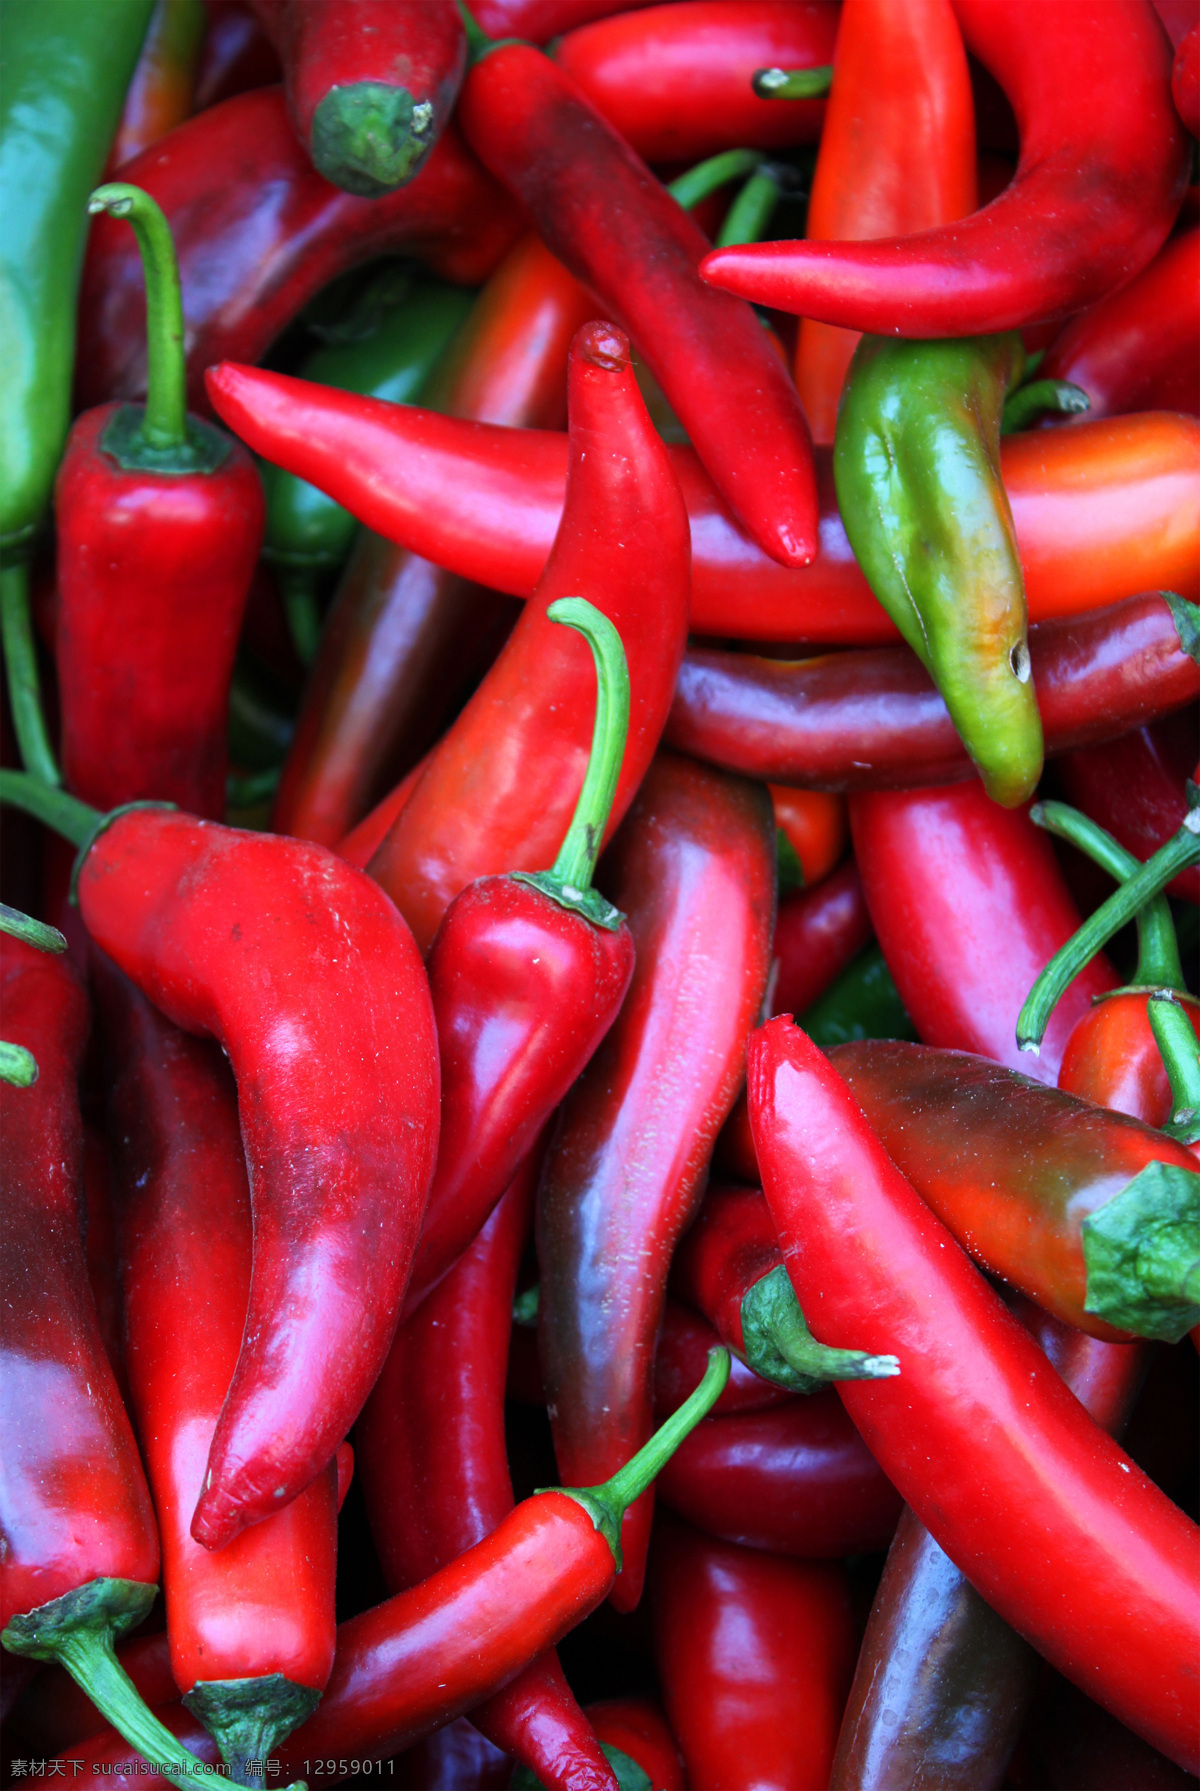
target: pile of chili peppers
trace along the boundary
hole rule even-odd
[[[1200,8],[1189,0],[668,0],[6,0],[0,17],[2,821],[0,1576],[4,1787],[35,1777],[225,1778],[249,1787],[379,1779],[404,1791],[1134,1791],[1200,1784],[1200,1000]]]

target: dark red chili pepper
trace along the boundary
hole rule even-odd
[[[614,11],[626,11],[640,7],[646,0],[632,0],[632,7],[618,4],[618,0],[477,0],[471,10],[482,30],[493,38],[520,37],[538,43],[545,43],[556,36],[593,20],[607,17]]]
[[[687,627],[688,553],[686,515],[664,446],[650,423],[630,367],[628,341],[604,323],[581,329],[572,347],[569,374],[571,480],[556,543],[537,592],[491,672],[443,741],[370,867],[427,949],[450,902],[466,884],[494,872],[535,870],[556,854],[580,786],[590,740],[593,674],[586,646],[547,619],[547,607],[560,596],[587,594],[616,627],[628,658],[631,704],[629,739],[606,836],[610,837],[631,802],[655,750],[671,699]]]
[[[528,597],[541,575],[561,519],[568,453],[560,433],[488,429],[412,407],[394,407],[243,366],[222,365],[207,374],[212,407],[255,451],[325,490],[379,533],[492,588]],[[1155,413],[1009,437],[1001,445],[1002,472],[1014,516],[1031,620],[1091,610],[1147,590],[1166,588],[1194,601],[1200,594],[1199,422],[1172,413]],[[861,644],[893,641],[897,634],[853,558],[837,508],[828,456],[818,453],[821,552],[809,568],[783,568],[760,551],[735,521],[689,448],[669,449],[690,517],[693,557],[692,630],[737,638]]]
[[[196,1540],[213,1549],[290,1501],[323,1470],[357,1414],[387,1354],[409,1270],[437,1149],[439,1079],[433,1015],[423,968],[407,928],[376,884],[323,848],[270,835],[242,833],[152,805],[103,817],[67,796],[8,771],[0,773],[0,791],[87,846],[78,875],[79,907],[91,938],[175,1024],[217,1037],[235,1070],[254,1217],[255,1249],[245,1341],[209,1454],[209,1467],[191,1526]]]
[[[453,109],[466,61],[466,33],[453,0],[252,0],[255,12],[281,55],[289,114],[297,134],[317,171],[341,190],[375,199],[409,182],[421,168]]]
[[[854,1660],[855,1638],[849,1591],[841,1566],[787,1559],[715,1540],[679,1524],[660,1520],[655,1528],[650,1570],[654,1614],[655,1658],[666,1709],[682,1750],[689,1783],[698,1786],[754,1786],[766,1791],[825,1791]]]
[[[466,76],[457,116],[468,141],[489,170],[526,206],[544,240],[567,268],[596,294],[604,311],[627,331],[683,425],[718,490],[763,549],[785,566],[804,566],[817,551],[818,506],[810,436],[796,392],[751,307],[705,288],[695,271],[709,244],[696,222],[681,208],[563,70],[528,45],[508,43],[486,49]]]
[[[604,1700],[587,1705],[584,1710],[601,1741],[614,1746],[636,1762],[646,1773],[653,1791],[685,1791],[684,1771],[677,1744],[658,1705],[646,1698],[629,1697]]]
[[[86,1268],[105,1351],[123,1401],[128,1405],[128,1391],[123,1359],[121,1301],[112,1206],[111,1179],[107,1146],[103,1133],[85,1121],[83,1172],[85,1222],[84,1233]]]
[[[757,244],[717,250],[701,264],[704,278],[754,301],[871,334],[918,337],[979,335],[1068,315],[1131,279],[1152,260],[1174,223],[1187,178],[1186,142],[1169,96],[1170,51],[1152,11],[1138,0],[1063,0],[1049,16],[1010,0],[953,0],[967,47],[999,81],[1020,121],[1022,156],[1006,191],[969,219],[872,244],[820,242]]]
[[[192,107],[197,70],[207,26],[206,12],[198,0],[157,0],[126,96],[119,125],[107,162],[106,177],[189,117]]]
[[[858,864],[877,937],[906,1008],[925,1044],[978,1052],[1049,1083],[1056,1079],[1067,1037],[1092,1000],[1115,986],[1117,978],[1101,954],[1091,961],[1056,1010],[1038,1059],[1020,1053],[1014,1036],[1017,1016],[1035,976],[1079,927],[1079,917],[1049,843],[1023,811],[1002,810],[975,781],[932,790],[862,793],[851,796],[851,821]]]
[[[1180,716],[1123,734],[1120,738],[1065,755],[1055,768],[1067,800],[1104,828],[1138,859],[1146,860],[1177,831],[1187,813],[1185,784],[1196,757],[1196,713],[1192,708]],[[1192,867],[1180,873],[1168,887],[1168,893],[1200,903],[1200,869]]]
[[[173,232],[182,276],[190,403],[204,411],[203,369],[228,355],[254,362],[315,293],[343,270],[387,252],[417,253],[435,272],[468,285],[486,276],[519,233],[517,210],[470,156],[453,130],[445,133],[416,182],[383,200],[365,200],[339,191],[313,170],[288,121],[281,89],[251,91],[190,119],[122,169],[123,178],[147,191],[161,205]],[[145,321],[140,260],[120,223],[100,221],[91,234],[81,293],[77,400],[83,405],[140,396],[146,388]]]
[[[1200,136],[1200,26],[1194,26],[1178,46],[1172,69],[1172,94],[1179,117],[1193,137]]]
[[[779,902],[772,948],[773,980],[769,986],[771,1010],[802,1013],[832,985],[871,938],[871,923],[855,859],[851,855],[836,871],[812,888],[799,890]],[[686,677],[687,654],[680,678]]]
[[[185,413],[180,292],[170,234],[157,204],[138,188],[117,182],[97,189],[89,208],[131,223],[145,266],[149,305],[149,397],[144,407],[115,403],[87,413],[74,423],[55,485],[58,599],[56,638],[65,779],[77,796],[102,809],[144,797],[171,801],[209,819],[225,814],[226,711],[239,629],[263,534],[264,503],[255,463],[238,442]]]
[[[971,778],[975,771],[932,680],[909,648],[897,644],[788,661],[693,645],[686,651],[665,736],[675,747],[744,774],[821,789],[851,790],[910,788]],[[1191,618],[1194,607],[1148,594],[1084,614],[1041,623],[1030,631],[1029,646],[1047,753],[1060,756],[1060,770],[1093,757],[1075,749],[1100,739],[1096,778],[1105,806],[1128,812],[1150,777],[1114,778],[1117,760],[1124,767],[1137,751],[1127,730],[1179,707],[1200,690],[1200,671],[1181,643],[1177,616]],[[1183,779],[1171,789],[1171,804],[1155,846],[1178,828],[1184,811]],[[784,1001],[789,1011],[802,1012],[809,998]]]
[[[199,112],[251,89],[280,83],[282,72],[276,52],[244,0],[205,0],[208,24],[201,51],[196,78],[193,111]]]
[[[404,1753],[395,1763],[400,1775],[399,1782],[409,1791],[443,1791],[451,1785],[455,1791],[508,1791],[513,1771],[513,1758],[492,1745],[468,1717],[462,1717],[439,1728]]]
[[[622,13],[570,31],[551,48],[554,59],[607,120],[647,162],[690,162],[739,145],[768,150],[817,140],[826,110],[824,99],[761,99],[751,85],[753,75],[764,68],[816,68],[831,63],[838,15],[829,4],[789,4],[787,0],[684,0]]]
[[[1100,1431],[891,1160],[837,1072],[788,1017],[780,1017],[753,1034],[748,1046],[751,1119],[766,1192],[801,1306],[819,1315],[822,1335],[897,1352],[902,1372],[894,1381],[844,1384],[838,1395],[901,1494],[987,1601],[1055,1665],[1148,1739],[1185,1765],[1200,1763],[1200,1723],[1193,1693],[1192,1665],[1200,1648],[1200,1610],[1196,1582],[1196,1527]]]
[[[651,767],[605,864],[605,888],[628,916],[638,960],[621,1014],[567,1101],[544,1170],[538,1201],[539,1349],[560,1470],[573,1479],[593,1480],[637,1447],[651,1431],[653,1362],[672,1250],[699,1203],[711,1148],[739,1088],[745,1033],[759,1010],[766,984],[775,895],[774,825],[766,790],[665,753]],[[613,1601],[626,1610],[639,1601],[652,1506],[648,1498],[628,1512],[622,1538],[625,1562]]]

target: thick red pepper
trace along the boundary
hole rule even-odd
[[[649,770],[605,866],[605,889],[627,914],[637,954],[634,978],[618,1019],[568,1099],[544,1169],[538,1202],[539,1348],[560,1471],[587,1482],[602,1475],[650,1435],[654,1359],[672,1250],[699,1203],[713,1143],[739,1089],[745,1034],[760,1009],[767,977],[775,898],[774,829],[765,790],[666,753]],[[640,1596],[652,1507],[649,1497],[628,1512],[622,1539],[625,1562],[614,1596],[619,1609],[633,1609]]]
[[[213,1549],[294,1498],[323,1470],[360,1409],[391,1344],[438,1148],[439,1074],[432,1008],[421,961],[403,921],[373,881],[323,848],[268,835],[239,832],[155,806],[117,812],[96,836],[96,812],[13,772],[2,772],[0,790],[88,845],[78,875],[79,908],[91,938],[176,1025],[218,1038],[235,1072],[254,1217],[255,1251],[244,1346],[218,1425],[191,1530],[196,1540]]]
[[[419,171],[446,123],[455,102],[466,61],[466,33],[453,0],[252,0],[254,10],[281,55],[289,113],[297,135],[319,173],[342,190],[375,199],[407,183]]]
[[[1093,998],[1115,987],[1117,978],[1101,954],[1076,978],[1055,1012],[1038,1059],[1021,1053],[1016,1044],[1015,1022],[1035,977],[1081,924],[1050,844],[1023,811],[1006,810],[989,800],[977,781],[929,790],[861,793],[851,796],[851,822],[857,859],[876,934],[902,999],[924,1043],[980,1053],[1049,1083],[1056,1079],[1067,1038]]]
[[[976,773],[932,680],[909,647],[894,644],[790,661],[695,645],[686,651],[664,737],[677,748],[744,774],[834,790],[905,789],[972,778]],[[1096,764],[1095,785],[1106,808],[1121,809],[1128,835],[1132,805],[1152,779],[1113,775],[1135,757],[1140,736],[1126,731],[1179,708],[1200,690],[1200,671],[1182,645],[1173,608],[1160,596],[1146,595],[1083,614],[1040,623],[1029,633],[1029,647],[1046,748],[1069,779],[1073,763]],[[1163,811],[1151,850],[1177,830],[1186,809],[1180,776]],[[1195,871],[1183,874],[1200,887]]]
[[[871,334],[922,337],[984,334],[1069,315],[1131,279],[1152,260],[1173,225],[1188,175],[1185,138],[1170,99],[1170,47],[1144,0],[1061,0],[1050,14],[1016,0],[952,0],[967,47],[1000,82],[1020,122],[1021,154],[1015,177],[1003,193],[969,219],[876,243],[776,243],[716,250],[702,264],[703,277],[757,302]]]
[[[679,1524],[661,1521],[655,1527],[650,1573],[654,1613],[655,1658],[667,1713],[678,1738],[690,1784],[739,1791],[825,1791],[853,1666],[855,1638],[849,1590],[840,1565],[786,1559],[715,1540]]]
[[[58,599],[55,646],[62,717],[63,768],[67,784],[80,798],[102,809],[143,797],[170,801],[212,820],[225,816],[226,714],[237,639],[265,525],[262,487],[253,461],[239,443],[185,413],[179,285],[169,231],[157,206],[140,189],[117,182],[97,189],[90,206],[132,224],[146,267],[150,327],[149,396],[145,406],[108,404],[79,418],[73,426],[55,485]]]
[[[690,162],[739,145],[768,150],[817,140],[827,108],[823,99],[761,99],[751,85],[752,75],[765,68],[817,68],[831,63],[838,13],[827,1],[747,0],[678,0],[602,19],[569,32],[552,47],[553,57],[606,119],[647,162]]]
[[[1146,860],[1178,831],[1186,813],[1186,781],[1196,757],[1196,711],[1190,710],[1171,720],[1127,732],[1117,739],[1066,755],[1055,768],[1066,799],[1108,831],[1138,859]],[[1168,893],[1193,902],[1200,902],[1200,869],[1192,867],[1181,872],[1168,887]]]
[[[801,1305],[819,1315],[822,1335],[898,1351],[902,1373],[894,1381],[845,1384],[839,1395],[877,1458],[933,1536],[995,1609],[1063,1672],[1155,1745],[1189,1767],[1200,1764],[1200,1725],[1194,1693],[1194,1665],[1200,1646],[1196,1527],[1099,1430],[889,1157],[838,1073],[789,1018],[781,1016],[752,1035],[748,1048],[751,1119],[766,1192]]]
[[[325,490],[376,531],[474,580],[527,598],[543,572],[562,515],[568,451],[560,433],[488,429],[411,407],[397,408],[240,365],[211,369],[207,383],[214,409],[255,451]],[[1200,595],[1200,423],[1177,414],[1154,413],[1008,437],[1001,446],[1002,469],[1016,528],[1031,620],[1091,610],[1146,590],[1167,588],[1193,600]],[[827,455],[818,454],[821,547],[811,567],[785,569],[762,553],[735,521],[689,448],[669,449],[687,506],[693,553],[692,627],[695,632],[737,638],[861,644],[895,640],[897,634],[852,556],[837,507]]]
[[[569,373],[571,475],[560,530],[537,592],[491,672],[443,741],[370,867],[427,949],[450,902],[466,884],[496,871],[534,871],[556,854],[582,781],[590,738],[593,674],[587,647],[547,619],[548,606],[561,596],[584,594],[609,618],[621,636],[628,661],[631,703],[629,739],[606,837],[610,837],[632,799],[654,754],[671,699],[687,628],[688,550],[686,515],[665,448],[652,428],[630,367],[628,341],[606,324],[585,325],[572,346]]]
[[[804,566],[816,553],[818,510],[811,442],[799,401],[773,345],[750,307],[704,286],[695,273],[709,240],[563,70],[530,46],[510,43],[487,49],[468,72],[457,115],[465,136],[485,165],[526,207],[544,240],[565,266],[595,293],[605,313],[626,330],[668,399],[716,486],[758,545],[785,566]]]
[[[203,369],[227,355],[254,362],[316,292],[349,267],[391,251],[417,254],[442,276],[470,284],[486,276],[519,233],[518,212],[463,147],[455,132],[447,131],[416,182],[381,201],[341,193],[313,170],[292,130],[280,88],[248,92],[189,120],[122,169],[123,178],[147,191],[163,209],[175,239],[183,282],[190,403],[204,411]],[[83,405],[142,395],[146,380],[145,323],[140,262],[125,229],[115,221],[98,223],[91,236],[81,289],[77,400]]]
[[[411,1318],[403,1323],[356,1429],[357,1456],[373,1538],[390,1592],[415,1586],[489,1535],[514,1508],[505,1444],[504,1399],[513,1292],[521,1255],[529,1236],[540,1153],[536,1151],[524,1162],[504,1197],[463,1258]],[[550,1650],[473,1713],[473,1719],[491,1741],[526,1764],[551,1791],[612,1791],[616,1781]]]

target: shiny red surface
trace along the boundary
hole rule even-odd
[[[1147,994],[1110,995],[1081,1018],[1068,1040],[1058,1078],[1058,1088],[1115,1111],[1142,1119],[1150,1126],[1161,1127],[1171,1116],[1174,1106],[1165,1066],[1147,1016]],[[1188,1001],[1180,1004],[1200,1036],[1200,1008]]]
[[[677,1250],[672,1266],[672,1287],[679,1297],[697,1308],[716,1328],[723,1342],[733,1350],[744,1351],[741,1303],[756,1282],[783,1262],[773,1221],[758,1188],[710,1185],[696,1218]]]
[[[620,1749],[641,1766],[651,1781],[652,1791],[685,1791],[683,1765],[676,1742],[658,1705],[646,1698],[620,1698],[603,1700],[586,1706],[586,1712],[600,1740]]]

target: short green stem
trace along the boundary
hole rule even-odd
[[[1121,885],[1141,868],[1141,862],[1095,821],[1065,804],[1049,801],[1036,804],[1029,813],[1033,822],[1076,847]],[[1137,913],[1139,955],[1131,986],[1184,989],[1185,984],[1170,907],[1165,895],[1157,895]]]
[[[746,1291],[741,1308],[745,1358],[754,1373],[804,1395],[836,1381],[889,1378],[900,1373],[898,1357],[829,1347],[818,1343],[812,1335],[783,1263],[777,1265]]]
[[[56,785],[49,784],[27,774],[0,768],[0,801],[30,814],[78,847],[88,840],[101,816],[99,811],[73,797]]]
[[[31,1087],[38,1080],[39,1070],[36,1060],[26,1048],[7,1041],[0,1041],[0,1080],[10,1085],[23,1088]]]
[[[1027,428],[1037,416],[1050,412],[1061,414],[1081,414],[1090,410],[1090,400],[1086,390],[1071,382],[1053,379],[1042,379],[1020,386],[1009,394],[1003,408],[1000,434],[1006,436]]]
[[[1095,911],[1047,965],[1034,984],[1017,1020],[1016,1036],[1019,1049],[1038,1052],[1050,1015],[1070,984],[1097,952],[1149,901],[1158,894],[1183,870],[1200,863],[1200,808],[1192,808],[1179,831]]]
[[[265,1784],[265,1763],[279,1743],[312,1715],[320,1701],[320,1691],[297,1684],[278,1672],[251,1678],[197,1682],[181,1701],[204,1725],[216,1740],[224,1761],[233,1769],[236,1783],[258,1787]]]
[[[53,787],[61,783],[58,765],[48,737],[41,702],[40,680],[30,611],[28,562],[21,559],[0,567],[0,618],[10,707],[20,755],[27,772]]]
[[[763,163],[745,182],[727,213],[716,238],[716,247],[725,247],[760,241],[765,233],[781,193],[782,183],[780,172],[773,164]]]
[[[755,71],[751,80],[754,93],[762,99],[801,100],[823,98],[830,92],[834,70],[832,65],[823,65],[807,69],[786,70],[779,67],[766,68]]]
[[[1166,1070],[1172,1097],[1172,1114],[1165,1129],[1181,1143],[1191,1143],[1200,1139],[1200,1056],[1196,1032],[1182,1004],[1165,994],[1155,994],[1147,1002],[1147,1016]]]
[[[45,952],[60,954],[68,951],[68,940],[58,929],[47,925],[5,904],[0,903],[0,931],[20,939],[37,949]]]
[[[148,366],[147,397],[141,427],[143,438],[154,449],[182,449],[186,443],[186,381],[182,306],[178,266],[170,228],[160,207],[146,192],[125,182],[100,185],[92,194],[87,205],[90,213],[106,212],[128,221],[135,231],[142,260],[146,292]]]
[[[734,149],[719,153],[699,163],[669,183],[667,189],[684,210],[690,210],[703,200],[733,181],[752,174],[765,160],[761,152],[749,149]]]

